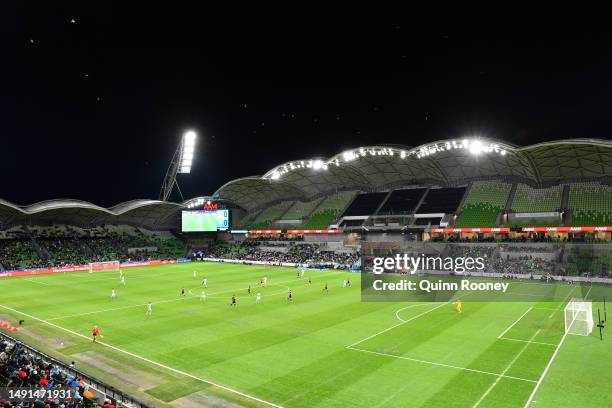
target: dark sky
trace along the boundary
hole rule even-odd
[[[105,206],[136,198],[156,198],[167,166],[184,130],[195,129],[200,137],[192,174],[178,176],[185,197],[209,194],[232,178],[261,174],[280,163],[291,160],[332,155],[352,146],[393,143],[413,146],[439,139],[476,135],[495,138],[520,145],[563,138],[609,138],[612,130],[612,36],[597,24],[552,24],[540,18],[509,18],[505,11],[472,12],[461,9],[379,17],[261,16],[221,16],[196,7],[172,8],[170,1],[155,9],[143,6],[130,10],[104,2],[79,2],[76,6],[21,3],[1,5],[2,33],[7,42],[1,67],[2,89],[0,96],[0,197],[23,205],[50,198],[77,198]]]

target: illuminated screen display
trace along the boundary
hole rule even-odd
[[[229,210],[223,209],[224,210],[206,211],[182,211],[182,232],[208,232],[220,230],[225,230],[229,228]]]

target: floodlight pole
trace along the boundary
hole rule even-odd
[[[160,192],[159,196],[159,200],[163,201],[167,201],[173,190],[175,185],[181,197],[181,200],[184,201],[183,195],[178,185],[176,178],[178,173],[179,167],[179,160],[180,160],[183,143],[181,142],[175,152],[166,173]]]

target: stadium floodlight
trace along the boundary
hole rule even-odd
[[[470,152],[474,155],[478,155],[482,152],[483,148],[483,145],[481,141],[477,139],[473,139],[470,145]]]
[[[196,131],[189,130],[184,133],[181,141],[171,161],[166,173],[160,192],[159,199],[165,202],[171,194],[175,185],[182,199],[184,200],[176,179],[177,174],[190,174],[195,153],[195,148],[197,137]]]
[[[193,161],[194,154],[195,150],[195,145],[197,137],[196,133],[191,130],[184,133],[180,149],[180,168],[178,173],[186,174],[190,173]]]

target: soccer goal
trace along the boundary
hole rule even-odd
[[[564,310],[565,318],[565,332],[568,334],[587,336],[591,333],[594,324],[592,310],[592,302],[585,299],[580,299],[572,298],[566,306]]]
[[[99,262],[89,263],[89,272],[92,273],[95,271],[119,271],[120,269],[120,262],[118,261],[107,261],[103,262]]]

